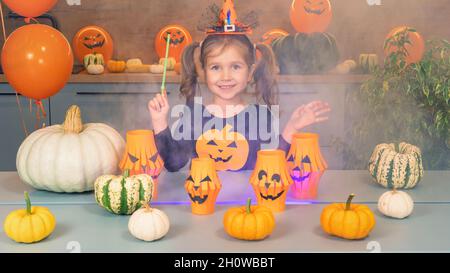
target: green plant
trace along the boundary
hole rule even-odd
[[[359,92],[349,92],[346,98],[348,105],[352,106],[349,113],[349,117],[353,122],[351,130],[347,131],[346,141],[335,138],[334,143],[337,150],[343,154],[345,169],[365,169],[372,150],[377,144],[385,142],[407,142],[417,146],[422,150],[424,169],[450,169],[450,67],[450,43],[445,40],[431,40],[426,42],[426,51],[421,61],[417,63],[407,64],[405,59],[408,54],[405,45],[409,43],[407,32],[415,32],[415,29],[408,28],[385,41],[385,48],[394,47],[398,49],[391,52],[386,58],[383,66],[376,67],[372,70],[370,79],[363,83]]]

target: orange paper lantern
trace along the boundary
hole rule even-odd
[[[281,150],[262,150],[257,152],[257,158],[254,170],[250,178],[250,182],[254,190],[259,205],[265,206],[269,208],[274,212],[279,212],[285,210],[285,205],[286,197],[289,187],[293,182],[289,174],[285,158],[285,153]]]
[[[7,5],[9,9],[18,14],[27,18],[32,18],[37,17],[45,13],[51,9],[57,2],[57,0],[2,0]]]
[[[332,18],[332,14],[331,5],[329,0],[293,0],[291,5],[290,12],[290,19],[291,23],[296,30],[301,33],[325,32],[330,24]]]
[[[217,174],[213,160],[206,158],[194,158],[191,163],[191,167],[189,176],[185,182],[185,189],[191,200],[192,213],[202,215],[213,214],[216,200],[221,188],[221,183]]]
[[[388,42],[386,49],[385,47],[385,53],[387,57],[393,52],[397,52],[399,49],[395,45],[391,44],[394,43],[406,35],[410,43],[406,43],[404,46],[406,50],[407,54],[405,60],[407,64],[415,63],[419,62],[422,58],[424,54],[425,50],[425,43],[422,37],[418,32],[412,31],[410,27],[405,26],[401,26],[393,29],[386,37],[386,41],[391,38],[392,42]]]
[[[73,57],[71,48],[69,43],[62,33],[49,26],[41,24],[31,24],[20,27],[16,30],[7,38],[2,51],[2,67],[9,84],[19,93],[29,98],[40,100],[47,98],[55,94],[61,90],[69,79],[71,75],[73,64]]]
[[[287,163],[289,171],[294,183],[291,188],[291,191],[294,198],[303,199],[312,199],[316,198],[319,181],[323,173],[328,168],[327,164],[320,151],[319,140],[319,135],[311,133],[298,133],[293,136],[290,150],[287,156]]]
[[[86,26],[79,30],[74,37],[72,42],[74,50],[75,55],[79,62],[83,64],[83,58],[88,54],[98,53],[103,55],[104,61],[106,64],[112,57],[114,44],[111,35],[104,29],[98,26]]]
[[[151,176],[154,181],[153,194],[153,200],[156,200],[157,194],[157,179],[164,165],[163,161],[157,150],[154,137],[154,132],[151,130],[133,130],[126,133],[126,149],[119,166],[122,172],[127,169],[130,175],[147,174]]]
[[[182,53],[185,47],[191,43],[192,43],[192,37],[187,29],[180,25],[168,25],[161,29],[155,38],[155,49],[159,58],[164,58],[166,49],[167,37],[170,33],[170,38],[169,57],[175,58],[176,62],[180,62],[181,60]]]

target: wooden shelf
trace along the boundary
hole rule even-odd
[[[69,80],[69,83],[76,83],[87,84],[98,83],[102,84],[109,83],[161,83],[162,79],[162,74],[140,73],[107,73],[100,75],[89,75],[83,72],[78,74],[73,74]],[[369,77],[369,75],[357,74],[342,75],[334,74],[327,74],[323,75],[278,75],[278,83],[283,84],[331,84],[360,83],[366,81]],[[170,70],[167,74],[166,83],[180,83],[181,80],[181,76]],[[0,78],[0,83],[6,83],[7,81],[5,75],[1,73]]]

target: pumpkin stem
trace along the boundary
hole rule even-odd
[[[148,203],[144,201],[141,202],[141,203],[146,211],[147,212],[151,212],[152,210],[152,209]]]
[[[396,193],[397,191],[396,186],[393,186],[393,190],[392,188],[393,193]]]
[[[28,192],[26,191],[25,190],[24,195],[26,203],[26,208],[27,214],[31,214],[31,203]]]
[[[355,197],[355,194],[351,193],[353,194],[350,194],[347,200],[345,210],[350,210],[351,206],[352,199]]]
[[[123,173],[123,176],[125,179],[129,177],[130,175],[130,170],[129,169],[125,169]]]
[[[83,124],[82,122],[80,108],[76,105],[71,105],[67,111],[66,110],[65,120],[63,124],[65,134],[66,133],[75,133],[77,134],[81,132],[83,128]]]
[[[249,214],[251,213],[251,198],[248,198],[247,200],[246,209],[246,213]]]

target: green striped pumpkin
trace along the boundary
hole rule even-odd
[[[148,203],[151,201],[154,184],[151,176],[144,174],[129,176],[129,173],[127,169],[122,176],[108,175],[104,175],[97,178],[94,184],[95,196],[96,202],[101,206],[110,212],[117,214],[127,215],[131,214],[142,206],[142,201]]]
[[[413,145],[403,142],[401,142],[397,148],[394,144],[388,144],[384,143],[376,146],[372,154],[368,164],[369,172],[377,183],[387,188],[405,189],[414,188],[423,176],[423,169],[421,152],[419,148]]]

